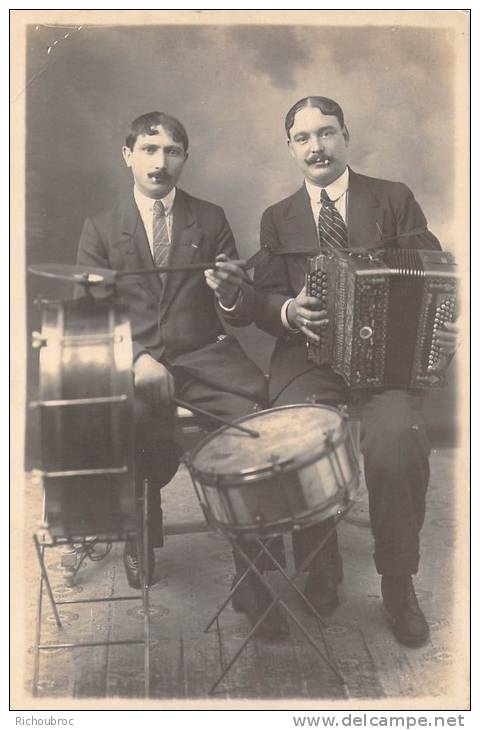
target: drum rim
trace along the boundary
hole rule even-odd
[[[294,469],[305,468],[316,462],[322,454],[331,453],[346,438],[347,432],[342,429],[338,437],[327,447],[323,446],[317,450],[313,450],[303,456],[280,460],[273,465],[233,472],[229,474],[219,474],[213,471],[203,471],[194,466],[194,459],[205,446],[224,431],[228,430],[231,426],[224,426],[207,435],[195,448],[188,457],[186,464],[193,477],[203,485],[217,487],[230,486],[239,482],[252,484],[272,475],[286,473]],[[313,408],[335,412],[340,417],[340,423],[344,425],[347,419],[346,414],[333,406],[305,403],[301,403],[275,407],[251,413],[234,420],[232,423],[238,423],[242,425],[247,421],[261,414],[301,408]]]

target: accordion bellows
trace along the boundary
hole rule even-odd
[[[444,383],[445,357],[441,354],[437,339],[437,330],[455,318],[458,278],[453,256],[443,251],[391,248],[387,249],[326,251],[309,260],[307,273],[306,290],[308,295],[318,297],[328,313],[329,323],[320,333],[320,343],[307,339],[308,359],[318,365],[329,364],[352,388],[371,387],[438,387]]]

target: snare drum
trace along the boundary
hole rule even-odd
[[[359,481],[359,470],[357,456],[345,416],[335,408],[316,405],[291,405],[272,409],[250,415],[236,421],[257,431],[260,437],[253,438],[227,426],[203,440],[191,455],[188,465],[201,504],[209,521],[230,532],[257,535],[275,535],[293,529],[302,528],[341,513],[355,496]]]

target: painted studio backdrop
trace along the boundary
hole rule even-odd
[[[454,40],[448,30],[407,27],[151,26],[66,28],[54,26],[30,26],[27,37],[27,88],[26,223],[28,263],[51,262],[74,263],[83,220],[127,193],[131,182],[120,152],[130,121],[140,114],[155,110],[166,111],[183,121],[191,141],[190,156],[180,184],[190,193],[223,206],[243,258],[257,251],[260,217],[265,207],[297,189],[302,180],[287,150],[283,121],[286,112],[295,101],[312,93],[330,96],[342,104],[350,133],[351,167],[369,175],[403,181],[412,188],[433,230],[447,249],[456,252],[452,219]],[[69,285],[28,276],[29,332],[39,326],[39,312],[30,304],[35,297],[70,297]],[[428,396],[431,423],[452,422],[453,370],[447,390]],[[251,327],[240,335],[247,349],[263,366],[267,364],[271,341]],[[36,355],[31,354],[29,366],[30,398],[36,390]],[[35,460],[34,438],[27,439],[28,461]]]

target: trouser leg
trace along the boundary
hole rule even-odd
[[[326,541],[322,548],[307,567],[310,572],[315,572],[319,573],[323,572],[323,565],[328,564],[334,566],[340,566],[338,539],[333,518],[329,518],[297,532],[292,533],[292,542],[294,562],[297,569],[312,551],[322,542]],[[327,535],[331,530],[331,536]]]
[[[276,407],[304,403],[315,403],[334,406],[347,402],[349,395],[341,379],[328,368],[321,368],[313,367],[295,378],[278,394],[272,400],[272,406]],[[324,572],[325,565],[336,567],[340,565],[338,541],[333,518],[329,518],[301,530],[292,533],[292,542],[295,565],[298,568],[310,552],[321,542],[325,540],[325,544],[310,564],[309,571],[319,573]],[[331,535],[327,537],[330,531]]]
[[[240,537],[238,541],[239,546],[252,562],[253,560],[257,568],[262,573],[269,570],[276,570],[276,565],[267,554],[263,553],[256,560],[261,548],[255,540],[247,539]],[[281,566],[285,568],[286,564],[284,546],[282,537],[278,536],[279,537],[259,539],[262,545],[268,543],[268,549]],[[237,576],[241,576],[249,567],[247,562],[234,550],[233,552],[235,569]]]
[[[419,557],[419,534],[424,521],[426,493],[429,479],[429,458],[430,448],[422,414],[423,397],[410,391],[387,390],[366,394],[360,397],[360,405],[362,424],[361,445],[364,456],[365,475],[369,497],[370,520],[375,541],[374,557],[377,570],[380,574],[401,575],[414,574],[418,571]]]
[[[208,384],[193,378],[190,378],[182,381],[176,381],[176,394],[180,399],[197,406],[215,415],[231,421],[263,408],[261,403],[251,400],[244,396],[234,393],[227,392],[214,388]],[[205,418],[204,420],[206,429],[213,430],[219,427],[216,423]]]
[[[179,447],[173,440],[174,411],[170,406],[164,406],[155,410],[138,397],[135,400],[135,488],[137,497],[143,496],[143,480],[148,479],[148,512],[150,543],[152,547],[161,547],[163,543],[163,516],[161,506],[161,488],[170,482],[178,469],[181,452]]]

